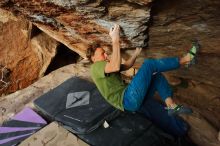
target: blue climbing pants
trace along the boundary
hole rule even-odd
[[[188,131],[188,126],[181,118],[177,117],[169,116],[163,105],[156,101],[153,97],[156,91],[158,92],[163,101],[165,101],[167,97],[172,97],[172,90],[164,76],[160,73],[163,72],[168,71],[176,69],[180,67],[179,59],[175,57],[170,58],[156,59],[146,59],[136,75],[134,77],[131,82],[126,89],[124,93],[123,102],[124,109],[128,111],[135,111],[139,112],[143,114],[150,120],[161,128],[167,132],[176,136],[184,135]]]

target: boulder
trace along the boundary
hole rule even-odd
[[[19,18],[19,19],[9,12],[4,10],[0,9],[0,65],[9,71],[8,75],[6,80],[7,84],[1,85],[0,95],[3,93],[7,94],[8,93],[14,92],[18,90],[26,87],[36,81],[40,77],[42,77],[53,57],[55,56],[58,43],[53,39],[44,33],[41,33],[36,36],[34,36],[32,32],[33,30],[33,26],[30,22],[25,19]]]
[[[82,0],[59,1],[61,0],[31,0],[33,1],[24,0],[20,1],[12,0],[3,2],[0,6],[2,8],[23,16],[32,22],[42,30],[52,37],[65,45],[86,59],[86,55],[88,48],[97,43],[98,43],[102,46],[111,46],[111,40],[108,34],[109,30],[113,25],[113,23],[118,23],[121,27],[121,48],[133,48],[138,46],[143,47],[147,46],[148,33],[147,35],[148,24],[150,16],[150,12],[151,8],[149,4],[153,0],[136,1],[132,0],[126,1],[85,0],[81,1]]]
[[[219,13],[220,1],[216,0],[211,1],[207,0],[203,0],[199,1],[195,0],[189,0],[185,1],[177,0],[176,1],[170,0],[165,1],[161,0],[156,0],[152,8],[152,24],[149,30],[149,37],[150,35],[149,44],[149,49],[146,53],[148,57],[156,58],[172,56],[183,56],[191,48],[191,44],[192,40],[196,39],[200,42],[201,47],[200,51],[198,55],[198,64],[188,69],[184,68],[171,73],[172,75],[177,76],[184,78],[191,79],[215,86],[220,87],[220,80],[219,76],[220,68],[216,66],[220,63],[220,48],[219,50],[220,42],[220,15]]]
[[[220,106],[219,94],[220,88],[220,80],[219,75],[220,69],[218,65],[220,62],[220,15],[219,13],[220,1],[216,0],[211,1],[207,0],[195,1],[197,0],[188,0],[184,1],[178,0],[173,1],[173,0],[158,0],[153,3],[151,17],[152,15],[152,22],[149,31],[149,48],[146,52],[145,55],[150,58],[158,58],[174,56],[184,56],[190,48],[192,40],[197,39],[202,47],[198,53],[197,64],[189,68],[181,67],[180,69],[166,73],[170,81],[173,77],[181,80],[181,83],[176,84],[174,87],[174,94],[175,100],[178,100],[179,104],[185,104],[193,108],[196,114],[185,119],[191,126],[190,135],[191,139],[197,144],[202,146],[213,145],[220,145],[217,139],[220,126],[219,108]]]

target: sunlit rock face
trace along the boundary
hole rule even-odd
[[[28,21],[24,19],[18,19],[10,13],[0,9],[0,62],[1,68],[0,76],[1,74],[0,90],[0,94],[5,93],[7,94],[26,87],[31,84],[35,81],[40,77],[42,77],[47,68],[50,63],[51,59],[55,56],[56,50],[58,43],[53,39],[49,37],[44,33],[37,34],[36,36],[33,36],[32,31],[32,24]]]
[[[34,0],[31,1],[27,0],[11,0],[9,1],[2,2],[1,7],[8,10],[12,11],[17,14],[25,16],[29,20],[34,23],[42,30],[46,32],[52,37],[66,45],[68,47],[84,57],[86,56],[86,52],[89,47],[95,43],[98,43],[102,46],[107,46],[111,45],[111,41],[108,35],[109,30],[113,25],[113,23],[117,23],[122,27],[121,36],[121,48],[133,48],[138,46],[143,47],[147,47],[147,41],[148,37],[147,33],[148,25],[150,14],[150,4],[151,0],[138,1],[130,0],[122,0],[118,1],[114,0],[110,1],[102,0]]]

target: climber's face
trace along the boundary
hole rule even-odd
[[[92,56],[92,60],[93,62],[102,61],[107,61],[108,60],[108,56],[103,48],[96,48],[94,55]]]

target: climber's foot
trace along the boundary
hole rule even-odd
[[[185,65],[186,67],[190,67],[192,65],[196,64],[197,54],[199,50],[200,46],[198,42],[198,40],[196,40],[192,42],[192,47],[189,51],[186,56],[186,60],[187,60]]]
[[[172,108],[168,108],[168,115],[173,116],[175,116],[181,114],[192,114],[193,110],[192,112],[192,109],[189,108],[182,105],[177,105],[176,107]]]

